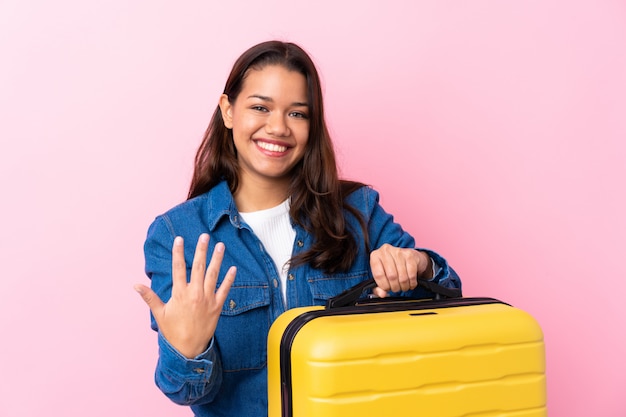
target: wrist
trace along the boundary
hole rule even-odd
[[[162,333],[161,334],[162,336],[173,349],[181,355],[188,359],[192,360],[200,355],[205,352],[210,344],[211,339],[207,342],[202,341],[180,340],[175,338],[171,338]]]

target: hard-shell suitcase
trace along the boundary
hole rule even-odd
[[[268,338],[268,395],[269,417],[346,417],[350,416],[403,417],[408,416],[431,417],[533,417],[546,416],[545,356],[542,331],[537,322],[525,312],[493,298],[463,298],[428,282],[420,282],[454,297],[430,300],[380,299],[355,305],[351,301],[366,288],[374,285],[371,280],[330,300],[326,307],[306,307],[289,310],[279,317],[271,327]]]

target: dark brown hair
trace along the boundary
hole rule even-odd
[[[242,89],[249,68],[259,70],[268,65],[280,65],[289,70],[301,73],[306,78],[309,109],[309,136],[303,158],[293,169],[290,186],[291,205],[290,214],[293,220],[314,236],[314,243],[310,249],[294,257],[291,261],[293,265],[308,263],[329,273],[347,270],[355,260],[359,245],[344,216],[350,212],[358,221],[364,234],[366,251],[368,246],[366,229],[359,213],[345,202],[345,197],[363,184],[339,179],[333,145],[325,122],[320,79],[314,63],[306,52],[296,44],[277,41],[268,41],[252,47],[242,54],[235,63],[227,80],[224,91],[231,103],[235,102]],[[193,175],[187,199],[204,193],[225,179],[234,194],[239,184],[239,167],[231,130],[225,127],[219,106],[217,106],[196,155]]]

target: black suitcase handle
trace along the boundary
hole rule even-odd
[[[361,296],[363,292],[369,289],[375,288],[377,285],[373,277],[346,290],[334,297],[328,299],[326,303],[326,308],[329,309],[349,306],[353,306]],[[423,287],[429,290],[435,294],[435,299],[443,298],[458,298],[462,297],[462,293],[461,289],[444,287],[436,283],[418,278],[418,285]]]

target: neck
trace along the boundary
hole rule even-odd
[[[241,178],[238,189],[233,196],[239,212],[251,212],[271,208],[280,204],[288,198],[289,181],[273,181],[269,182],[255,181],[249,178],[245,181]]]

